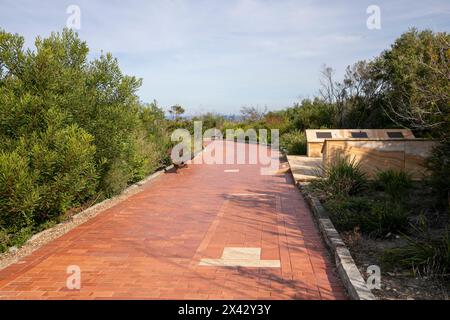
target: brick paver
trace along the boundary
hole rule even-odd
[[[0,299],[119,299],[123,298],[172,299],[346,299],[344,291],[307,205],[294,185],[290,174],[279,172],[273,175],[260,175],[260,165],[191,165],[176,172],[167,173],[157,180],[146,184],[143,190],[34,252],[17,263],[0,271]],[[260,253],[260,260],[280,261],[280,268],[275,262],[269,267],[256,267],[201,265],[201,259],[221,259],[225,248],[261,248],[244,251]],[[66,288],[67,268],[71,265],[78,265],[81,271],[81,290],[70,290]],[[258,147],[246,145],[246,149]]]

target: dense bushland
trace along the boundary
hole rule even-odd
[[[167,150],[170,141],[166,130],[167,124],[163,112],[155,102],[147,105],[141,103],[136,93],[141,84],[141,80],[131,76],[124,75],[119,68],[118,61],[108,53],[88,62],[88,46],[71,31],[65,30],[61,33],[52,33],[47,39],[36,38],[34,50],[25,49],[23,37],[0,30],[0,250],[12,245],[22,243],[30,235],[52,221],[56,221],[69,209],[83,205],[88,200],[98,200],[116,194],[129,184],[141,179],[167,161]]]

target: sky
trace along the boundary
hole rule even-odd
[[[47,36],[53,31],[62,31],[72,13],[66,11],[70,5],[76,5],[80,10],[79,36],[89,45],[91,60],[97,57],[103,52],[110,52],[117,58],[124,73],[142,78],[144,83],[138,93],[142,101],[149,102],[155,98],[164,109],[175,104],[183,105],[189,115],[211,112],[226,114],[238,113],[242,106],[252,106],[274,110],[287,107],[304,98],[310,98],[317,94],[320,86],[320,72],[324,64],[335,68],[337,81],[344,74],[345,67],[359,60],[371,59],[389,47],[398,36],[412,27],[450,32],[450,0],[413,1],[394,0],[338,0],[332,1],[274,0],[90,0],[83,1],[71,0],[0,0],[0,28],[25,36],[27,47],[34,48],[35,36]],[[366,9],[375,4],[380,10],[380,29],[368,29],[367,20],[374,14]]]

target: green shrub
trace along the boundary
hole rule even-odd
[[[303,100],[299,103],[295,103],[293,107],[286,110],[286,115],[293,128],[304,130],[312,128],[330,128],[335,125],[333,119],[335,115],[335,111],[333,106],[320,99],[316,98],[314,100],[306,99]]]
[[[29,152],[31,169],[36,173],[37,178],[36,183],[39,185],[41,194],[36,214],[37,223],[39,223],[48,218],[62,213],[74,206],[79,205],[94,194],[97,186],[97,178],[95,162],[95,147],[92,143],[94,138],[76,125],[72,125],[61,129],[51,127],[37,138],[30,140],[30,148]]]
[[[8,248],[14,246],[19,247],[29,240],[32,236],[35,231],[31,225],[29,226],[23,227],[17,230],[12,230],[11,229],[9,233],[6,229],[0,229],[0,253],[7,251]]]
[[[306,137],[304,132],[298,131],[293,131],[281,135],[280,140],[280,146],[285,149],[286,149],[287,153],[293,155],[306,155],[307,148]]]
[[[407,229],[409,222],[408,218],[409,214],[408,210],[401,204],[397,202],[387,201],[382,201],[380,202],[375,202],[372,207],[367,225],[367,232],[371,233],[377,236],[384,236],[390,233],[398,233],[403,232]]]
[[[100,188],[104,193],[106,197],[110,197],[120,193],[120,191],[126,188],[128,184],[132,179],[132,173],[128,169],[128,164],[123,161],[115,161],[109,168],[106,174],[101,182]]]
[[[361,169],[359,163],[354,160],[352,160],[348,157],[337,157],[334,161],[323,168],[321,178],[313,184],[331,196],[344,196],[355,195],[365,188],[367,181],[365,173]]]
[[[382,201],[378,201],[364,197],[339,197],[325,201],[324,205],[330,215],[333,222],[340,231],[351,231],[358,227],[363,234],[375,236],[384,236],[389,233],[397,233],[405,230],[408,225],[408,213],[403,206],[397,203]]]
[[[431,171],[430,182],[433,189],[438,197],[438,201],[444,206],[448,208],[450,204],[450,137],[445,139],[433,149],[432,153],[427,162],[427,166]]]
[[[412,181],[411,176],[407,173],[403,171],[398,171],[390,169],[385,171],[381,171],[377,173],[375,184],[388,195],[393,199],[400,199],[404,198],[409,189],[412,187]]]
[[[370,214],[373,200],[362,197],[335,197],[337,198],[332,198],[324,202],[324,206],[329,213],[332,220],[338,230],[343,231],[351,231],[358,227],[359,228],[363,227],[366,232],[366,222]]]
[[[35,39],[35,50],[25,49],[23,37],[0,30],[0,227],[3,233],[0,243],[10,245],[23,241],[31,233],[59,219],[65,211],[80,205],[97,194],[110,196],[118,193],[130,183],[141,179],[167,161],[167,149],[170,144],[164,112],[155,101],[149,105],[141,103],[136,93],[141,85],[141,79],[123,74],[116,59],[109,53],[89,61],[87,44],[79,39],[76,33],[67,29],[60,33],[52,33],[49,37]]]
[[[1,229],[0,227],[0,253],[6,251],[10,245],[10,239],[9,235],[5,229]]]
[[[33,217],[33,212],[39,201],[39,192],[34,184],[35,182],[33,176],[30,172],[26,158],[22,157],[16,152],[0,152],[0,226],[9,230],[16,231],[32,223]]]
[[[35,230],[34,230],[33,226],[28,226],[23,228],[22,228],[18,231],[10,234],[9,237],[9,246],[14,246],[19,247],[21,246],[27,241],[31,238],[34,233]]]
[[[448,276],[450,272],[450,229],[447,229],[443,237],[438,239],[434,239],[429,236],[414,238],[407,237],[409,244],[403,247],[388,249],[383,252],[381,259],[382,263],[388,268],[393,269],[409,269],[416,273],[423,274],[429,276],[439,276],[444,275]]]

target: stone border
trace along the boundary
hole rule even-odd
[[[356,300],[376,300],[376,298],[367,286],[365,281],[357,267],[353,259],[349,250],[338,233],[330,219],[328,214],[318,199],[306,190],[307,182],[300,182],[295,184],[297,184],[300,190],[310,207],[316,219],[322,235],[329,249],[335,255],[335,262],[341,279],[351,299]]]
[[[117,196],[107,199],[88,208],[72,216],[68,219],[60,223],[53,227],[44,230],[34,235],[18,249],[14,250],[10,250],[0,254],[0,270],[1,270],[17,262],[21,259],[27,256],[44,245],[56,239],[65,234],[74,228],[86,222],[99,214],[125,200],[131,196],[143,190],[144,185],[158,178],[165,172],[172,169],[175,166],[172,165],[155,172],[144,179],[126,188]]]

